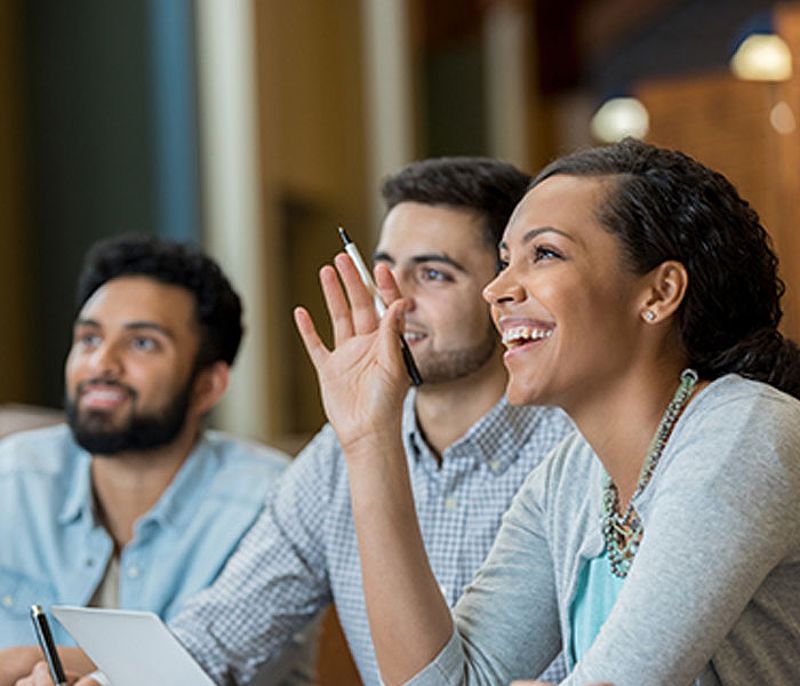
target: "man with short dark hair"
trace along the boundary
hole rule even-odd
[[[388,209],[374,259],[390,265],[402,293],[414,304],[406,314],[406,338],[424,382],[408,394],[403,421],[403,434],[422,531],[434,571],[448,604],[453,605],[489,551],[502,516],[525,477],[572,427],[565,415],[552,408],[513,408],[503,396],[506,379],[497,337],[481,292],[497,270],[497,244],[512,210],[527,188],[530,178],[507,163],[483,158],[443,158],[414,163],[384,182],[383,193]],[[342,451],[330,426],[325,426],[288,468],[279,493],[245,539],[216,584],[189,601],[184,610],[169,626],[217,684],[246,684],[262,663],[282,653],[289,638],[333,602],[364,684],[380,683],[364,605],[357,546],[350,508],[348,478]],[[547,676],[558,681],[560,665]]]
[[[203,429],[203,418],[223,396],[242,335],[240,299],[214,261],[190,247],[153,238],[128,236],[99,243],[87,255],[79,282],[72,344],[65,365],[65,405],[68,424],[10,436],[0,443],[0,497],[4,512],[0,523],[0,647],[36,644],[28,615],[31,604],[68,604],[156,611],[164,620],[175,616],[186,598],[210,584],[261,511],[287,461],[279,452]],[[26,673],[42,655],[37,648],[0,651],[0,681]],[[67,666],[84,671],[89,668],[77,651],[66,651]],[[70,640],[55,621],[52,626],[59,644]]]

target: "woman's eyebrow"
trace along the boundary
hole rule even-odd
[[[573,242],[578,242],[571,234],[551,226],[545,226],[528,230],[523,236],[521,240],[522,245],[525,245],[538,236],[544,233],[555,233],[564,237]],[[508,250],[508,245],[505,241],[501,241],[498,245],[498,250]]]

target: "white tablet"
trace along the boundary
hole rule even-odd
[[[150,612],[142,612],[59,606],[52,606],[49,611],[64,627],[104,674],[109,678],[113,686],[140,686],[144,684],[168,684],[172,686],[215,686],[211,680],[172,634],[158,616]]]

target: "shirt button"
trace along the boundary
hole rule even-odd
[[[489,462],[489,466],[492,471],[495,472],[499,471],[501,467],[501,462],[498,460],[492,460]]]
[[[5,607],[9,607],[9,608],[13,606],[13,597],[10,595],[5,595],[2,599],[2,603]]]
[[[140,574],[140,569],[136,566],[131,566],[128,570],[128,577],[133,579],[137,578]]]
[[[448,497],[445,501],[445,508],[450,511],[455,510],[458,506],[458,502],[456,498],[452,497]]]

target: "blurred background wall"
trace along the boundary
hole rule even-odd
[[[800,190],[800,73],[800,3],[744,0],[200,0],[2,0],[0,10],[0,401],[61,407],[62,370],[73,314],[72,291],[83,253],[95,239],[133,230],[200,243],[221,262],[245,299],[248,333],[226,404],[213,419],[217,425],[294,450],[323,423],[314,378],[291,322],[291,306],[302,302],[322,315],[315,271],[338,250],[335,227],[341,222],[369,253],[381,222],[380,179],[412,159],[444,154],[487,154],[506,158],[534,172],[553,156],[627,132],[685,150],[727,174],[762,215],[777,247],[787,285],[785,331],[800,339],[800,219],[795,198]],[[782,43],[750,70],[732,72],[732,59],[752,36],[777,36]],[[349,683],[343,667],[334,667],[335,683]]]

